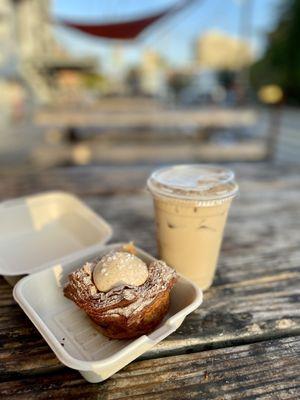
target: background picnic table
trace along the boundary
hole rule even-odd
[[[79,373],[62,365],[26,316],[13,300],[11,287],[1,277],[0,306],[0,390],[1,398],[18,399],[201,399],[300,399],[300,314],[300,249],[299,245],[300,213],[300,189],[299,168],[275,166],[267,163],[230,165],[236,171],[241,191],[240,196],[234,201],[227,226],[218,269],[213,287],[205,293],[203,305],[186,319],[178,330],[150,351],[103,383],[90,384],[83,380]],[[145,190],[145,181],[152,167],[89,167],[64,168],[41,171],[0,171],[0,194],[1,200],[49,190],[64,190],[74,193],[112,224],[114,232],[112,242],[134,240],[137,245],[154,254],[156,250],[155,244],[153,210],[150,196]]]

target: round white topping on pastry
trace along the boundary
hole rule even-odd
[[[118,252],[110,252],[101,259],[95,267],[93,273],[93,281],[98,290],[103,292],[107,292],[113,288],[124,285],[137,286],[144,284],[148,277],[148,269],[146,264],[141,259],[130,253],[116,251]]]

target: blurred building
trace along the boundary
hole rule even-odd
[[[0,3],[0,70],[4,75],[4,72],[8,73],[8,70],[11,70],[11,64],[13,63],[15,54],[15,44],[14,40],[15,34],[15,27],[13,21],[14,11],[13,4],[9,1],[2,0]]]
[[[208,31],[199,38],[196,43],[195,56],[196,63],[203,69],[222,70],[232,70],[234,71],[239,70],[244,67],[251,64],[253,60],[253,55],[249,43],[243,40],[235,38],[219,31]]]
[[[149,95],[162,95],[165,91],[167,67],[166,63],[163,59],[159,53],[153,50],[146,50],[143,54],[140,66],[141,78],[141,88],[143,92]]]
[[[68,73],[72,75],[72,85],[80,89],[81,85],[81,79],[74,79],[74,74],[79,75],[85,72],[95,71],[96,63],[95,59],[87,58],[84,59],[71,57],[57,42],[54,35],[54,27],[50,15],[50,0],[1,0],[0,5],[0,47],[1,51],[0,62],[0,75],[7,79],[7,74],[13,75],[18,78],[25,81],[36,100],[40,102],[50,102],[61,89],[62,80],[60,74],[64,74]],[[68,83],[70,86],[70,79]]]

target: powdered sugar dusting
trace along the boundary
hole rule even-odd
[[[109,317],[109,318],[122,316],[126,319],[132,317],[152,303],[157,296],[171,286],[176,278],[176,272],[163,261],[155,260],[148,267],[148,278],[144,284],[140,286],[124,285],[114,288],[105,293],[98,290],[94,284],[93,279],[93,270],[99,262],[101,258],[97,258],[91,262],[87,262],[83,267],[72,273],[69,277],[69,281],[64,290],[65,295],[86,311],[91,317],[95,316],[103,318]]]

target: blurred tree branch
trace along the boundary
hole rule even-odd
[[[283,90],[286,100],[290,103],[300,103],[300,53],[299,49],[300,37],[300,0],[285,0],[282,5],[279,11],[279,16],[277,25],[273,32],[268,35],[268,44],[264,56],[251,67],[251,81],[255,88],[259,88],[264,85],[273,84],[279,85]]]

